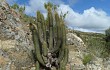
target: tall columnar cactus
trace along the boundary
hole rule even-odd
[[[59,15],[55,9],[54,10],[53,12],[53,5],[51,3],[47,3],[46,5],[45,3],[45,8],[46,8],[48,13],[47,16],[47,20],[45,20],[43,14],[40,13],[40,11],[37,11],[37,18],[35,22],[36,23],[30,23],[30,29],[32,32],[32,38],[35,50],[36,64],[36,70],[40,70],[40,68],[44,69],[45,70],[65,70],[65,65],[67,64],[68,60],[68,49],[66,43],[66,30],[63,18],[61,17],[63,16],[59,16]]]

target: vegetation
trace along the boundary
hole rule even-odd
[[[105,31],[106,37],[105,36],[106,44],[106,48],[109,54],[110,52],[110,28],[109,28]]]
[[[36,66],[36,70],[44,69],[45,70],[66,70],[65,65],[67,64],[68,60],[68,53],[69,51],[66,44],[66,28],[64,22],[64,17],[65,13],[64,16],[62,13],[59,17],[59,15],[56,10],[57,8],[57,6],[55,6],[49,2],[50,3],[48,3],[44,5],[47,10],[48,14],[47,15],[46,21],[44,18],[43,14],[39,11],[37,11],[37,17],[35,22],[30,22],[30,29],[32,32],[32,39],[34,44],[35,52],[34,51]]]
[[[14,10],[20,13],[24,13],[25,9],[25,5],[23,8],[21,5],[21,7],[17,4],[16,3],[12,5],[11,8],[16,9]]]
[[[84,55],[83,62],[84,66],[85,65],[91,61],[93,57],[91,54],[87,54],[89,55]]]
[[[25,14],[24,15],[25,7],[20,7],[16,4],[15,4],[10,7],[14,9],[21,14],[21,20],[27,23],[30,23],[30,29],[32,32],[32,37],[34,45],[35,50],[34,54],[35,56],[36,70],[44,69],[45,70],[53,70],[54,67],[54,70],[65,70],[65,66],[68,60],[68,49],[66,43],[66,28],[67,28],[64,23],[64,19],[67,13],[63,14],[61,12],[60,16],[57,11],[56,12],[58,6],[54,5],[49,2],[50,3],[45,3],[44,6],[47,11],[47,18],[44,18],[43,14],[39,11],[37,11],[37,15],[36,18],[34,17],[29,16]],[[110,51],[110,28],[105,31],[105,36],[104,34],[94,33],[87,33],[73,30],[72,32],[77,34],[84,42],[87,47],[87,50],[96,55],[99,57],[103,57],[104,58],[109,56]],[[92,58],[91,54],[87,54],[89,55],[84,55],[83,64],[85,65],[91,61],[92,59]]]
[[[35,18],[27,15],[23,12],[25,12],[25,6],[19,6],[19,5],[15,3],[16,4],[14,4],[10,7],[20,14],[20,20],[24,22],[25,23],[35,22],[34,21]]]
[[[87,49],[90,53],[94,53],[93,54],[98,56],[99,57],[105,57],[103,58],[108,57],[107,51],[106,50],[106,46],[105,35],[100,33],[92,33],[88,32],[90,33],[84,32],[73,30],[74,31],[70,31],[70,32],[78,34],[76,35],[79,36],[84,42],[87,47]]]
[[[16,10],[19,9],[19,5],[15,3],[16,4],[14,4],[10,7]]]

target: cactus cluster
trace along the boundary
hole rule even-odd
[[[34,23],[30,23],[30,29],[32,32],[32,38],[35,50],[36,68],[36,70],[44,69],[45,70],[66,70],[65,65],[67,64],[68,60],[68,51],[69,53],[66,43],[66,30],[63,17],[62,16],[61,14],[60,17],[56,10],[56,6],[54,6],[51,3],[47,3],[46,5],[45,3],[45,8],[47,9],[48,15],[47,13],[47,18],[45,19],[42,13],[39,12],[41,11],[37,11],[37,15],[36,19]],[[54,9],[53,11],[53,6],[54,8]]]

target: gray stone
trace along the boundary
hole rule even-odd
[[[33,50],[33,44],[31,39],[31,35],[27,35],[27,33],[30,33],[31,34],[28,27],[26,27],[26,25],[19,20],[19,14],[14,15],[16,14],[13,13],[17,13],[13,10],[12,12],[5,0],[0,0],[0,13],[4,12],[2,13],[4,13],[2,18],[0,15],[1,20],[0,18],[0,66],[2,70],[18,70],[22,68],[23,67],[28,67],[32,65],[34,63],[32,53],[31,51]],[[3,11],[2,7],[6,8]],[[5,13],[7,11],[10,13]],[[4,18],[7,17],[7,19]]]

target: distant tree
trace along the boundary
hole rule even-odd
[[[108,28],[105,32],[106,38],[105,36],[106,44],[106,48],[109,52],[110,48],[110,28]]]
[[[25,10],[25,6],[19,6],[19,5],[15,3],[16,4],[14,4],[10,7],[16,10],[16,11],[22,14],[23,14]]]
[[[106,42],[109,42],[110,40],[110,28],[109,28],[105,31],[106,37]]]
[[[24,7],[20,7],[19,10],[20,13],[24,13],[25,9],[25,5]]]
[[[15,3],[16,4],[14,4],[10,7],[16,10],[20,9],[19,8],[19,5]]]

